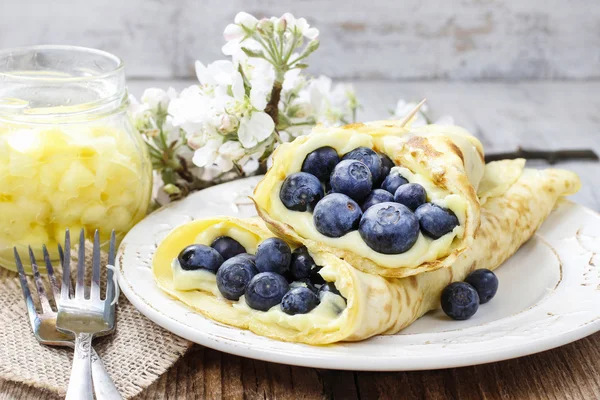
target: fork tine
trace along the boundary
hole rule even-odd
[[[91,290],[90,299],[100,299],[100,245],[99,232],[100,231],[96,230],[94,236],[93,252],[92,263],[92,277]]]
[[[60,250],[60,245],[59,247],[59,251],[62,256],[62,261],[61,259],[63,269],[62,282],[61,295],[61,299],[65,300],[69,299],[70,288],[71,284],[70,279],[70,259],[71,261],[70,253],[71,249],[70,238],[70,232],[68,228],[65,233],[65,255]]]
[[[75,299],[85,299],[85,288],[84,284],[85,272],[85,236],[84,229],[81,229],[80,234],[79,249],[78,256],[77,273],[77,277],[75,291]]]
[[[19,274],[19,278],[30,321],[31,326],[34,333],[36,329],[36,321],[38,320],[38,316],[33,300],[22,263],[16,247],[14,249],[14,255],[17,268]]]
[[[31,263],[33,275],[35,283],[37,290],[38,297],[40,301],[41,306],[43,314],[53,312],[47,297],[46,292],[42,278],[31,246],[29,246],[29,255]]]
[[[113,301],[115,294],[114,277],[114,273],[113,269],[107,269],[107,277],[106,300],[106,304],[110,304],[114,309],[115,305]],[[114,230],[112,230],[110,240],[108,259],[108,264],[114,267],[115,261],[115,253],[116,239],[116,235]]]
[[[55,303],[57,304],[60,296],[60,291],[56,279],[54,271],[47,248],[44,244],[42,248],[48,276],[51,286]],[[64,256],[62,253],[62,249],[59,244],[59,252],[61,263],[61,265],[64,258]]]

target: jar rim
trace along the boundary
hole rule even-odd
[[[97,49],[80,46],[64,45],[35,45],[31,46],[23,46],[4,49],[0,49],[0,59],[10,54],[40,51],[48,52],[49,51],[69,51],[78,52],[84,54],[99,56],[104,58],[113,62],[115,66],[111,69],[94,75],[72,76],[58,76],[46,77],[35,75],[18,74],[19,70],[9,71],[4,71],[0,69],[0,79],[2,76],[14,79],[24,80],[32,82],[54,81],[69,82],[83,82],[93,80],[105,79],[122,72],[125,66],[123,60],[119,57],[109,52]]]

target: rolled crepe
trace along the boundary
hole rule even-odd
[[[484,169],[483,149],[479,141],[460,127],[431,125],[409,130],[392,121],[378,121],[364,124],[353,124],[338,128],[315,128],[311,134],[279,146],[273,157],[273,164],[263,179],[257,186],[253,197],[259,214],[275,234],[285,239],[305,244],[320,251],[330,252],[347,261],[356,268],[368,273],[389,277],[403,277],[450,266],[472,242],[480,221],[479,201],[476,194]],[[341,237],[335,238],[323,235],[315,227],[312,213],[288,210],[280,199],[279,193],[286,177],[301,170],[304,160],[309,153],[323,146],[331,146],[341,156],[358,147],[368,147],[391,158],[401,175],[410,182],[422,184],[427,193],[428,201],[451,210],[458,217],[459,225],[441,238],[433,239],[420,232],[416,243],[408,250],[399,254],[384,254],[371,249],[363,240],[358,231],[352,231]]]
[[[271,235],[257,220],[246,220],[224,217],[195,221],[177,228],[167,236],[157,249],[153,263],[155,280],[161,289],[211,319],[278,340],[311,344],[326,344],[341,341],[358,341],[380,334],[394,334],[410,324],[427,312],[438,307],[442,290],[451,282],[463,280],[471,270],[482,268],[494,269],[507,259],[532,235],[549,214],[560,197],[575,193],[580,185],[578,177],[572,172],[551,169],[542,171],[523,169],[524,160],[490,162],[483,177],[480,195],[486,199],[481,211],[481,226],[471,247],[460,255],[452,266],[404,278],[385,278],[364,273],[351,267],[347,262],[317,248],[308,248],[316,263],[323,266],[320,274],[328,281],[333,282],[346,300],[346,307],[340,313],[313,310],[307,314],[290,316],[274,308],[267,312],[256,311],[232,301],[226,300],[213,290],[178,290],[174,287],[171,263],[185,246],[194,243],[208,244],[217,236],[228,235],[239,241],[252,253],[257,244]]]

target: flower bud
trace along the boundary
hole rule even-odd
[[[258,30],[261,35],[266,37],[268,36],[272,36],[274,32],[274,26],[273,22],[268,19],[263,19],[259,21],[258,26]]]
[[[168,194],[169,195],[177,195],[181,193],[181,191],[176,185],[169,183],[163,187],[164,192]]]
[[[201,136],[193,136],[189,138],[188,137],[187,143],[190,148],[194,150],[196,150],[200,148],[204,145],[204,141],[203,141]]]
[[[286,19],[282,18],[279,18],[275,24],[275,31],[279,34],[283,33],[286,29],[287,27],[287,23]]]

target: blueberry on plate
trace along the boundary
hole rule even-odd
[[[386,177],[383,181],[381,185],[381,189],[385,190],[393,195],[399,187],[408,183],[408,181],[396,170],[392,170]]]
[[[223,258],[219,252],[211,247],[200,244],[192,244],[183,249],[178,256],[178,260],[180,265],[183,270],[193,270],[204,269],[216,273],[217,271],[224,261]]]
[[[413,211],[426,202],[426,192],[422,185],[415,183],[407,183],[409,184],[402,185],[397,189],[394,195],[394,201],[404,205]]]
[[[465,282],[466,282],[475,288],[479,296],[480,305],[486,303],[494,297],[498,288],[498,278],[490,269],[479,269],[472,272],[466,277]]]
[[[220,292],[226,299],[233,300],[238,300],[245,292],[250,281],[258,272],[253,262],[245,256],[241,255],[230,258],[222,264],[217,273],[216,278],[217,286]]]
[[[365,199],[362,204],[361,208],[363,212],[364,212],[373,205],[385,202],[394,202],[394,196],[386,190],[380,189],[374,189]]]
[[[474,287],[467,283],[463,282],[455,282],[450,284],[442,291],[441,300],[441,305],[444,312],[451,318],[455,320],[465,320],[470,318],[477,312],[479,305],[479,297],[477,292]]]
[[[315,262],[308,252],[307,248],[305,246],[301,246],[294,250],[292,254],[290,268],[291,275],[294,280],[309,278],[311,273],[311,270],[316,267]]]
[[[452,211],[430,203],[425,203],[416,209],[415,214],[419,221],[421,229],[424,234],[434,239],[437,239],[452,231],[459,223],[458,219]]]
[[[245,300],[249,307],[256,310],[267,311],[274,306],[280,303],[283,297],[289,291],[289,285],[283,276],[272,272],[263,272],[254,276],[250,281],[246,289],[245,296]]]
[[[321,285],[326,283],[326,282],[319,272],[322,268],[323,267],[317,266],[311,270],[310,278],[309,278],[311,283],[315,285]]]
[[[304,160],[301,170],[302,171],[313,175],[322,181],[327,181],[329,178],[331,173],[340,160],[338,153],[334,148],[327,146],[316,149],[308,154]]]
[[[306,278],[307,279],[301,279],[294,281],[290,284],[290,288],[303,287],[307,288],[314,292],[316,294],[317,294],[319,290],[310,280]]]
[[[341,296],[341,294],[333,282],[327,282],[321,286],[318,293],[320,298],[321,298],[322,294],[326,292],[329,292]]]
[[[361,200],[367,196],[371,191],[373,182],[371,173],[368,167],[362,162],[355,160],[345,160],[337,164],[331,175],[330,181],[333,192],[344,194],[357,201]]]
[[[326,196],[318,203],[314,210],[313,218],[316,229],[322,234],[329,237],[339,237],[343,236],[349,232],[357,229],[362,215],[362,211],[357,203],[349,197],[340,193],[333,193]]]
[[[378,182],[382,174],[382,160],[380,156],[373,150],[367,147],[358,147],[343,156],[342,160],[357,160],[363,162],[369,169],[371,173],[373,182]]]
[[[381,159],[382,163],[382,170],[380,178],[379,177],[378,185],[380,185],[384,179],[388,176],[391,170],[395,165],[394,163],[386,154],[380,153],[379,155]]]
[[[289,269],[291,258],[291,250],[288,244],[281,239],[272,237],[265,240],[261,243],[259,245],[256,252],[256,259],[255,263],[259,272],[274,272],[281,275],[285,274]]]
[[[313,175],[303,172],[299,172],[287,176],[282,185],[279,195],[280,199],[287,209],[294,211],[311,211],[319,200],[323,198],[324,192],[322,185],[318,178]]]
[[[364,213],[359,226],[359,232],[362,238],[369,247],[377,252],[385,254],[399,254],[408,250],[414,245],[418,238],[419,230],[419,224],[417,218],[405,205],[389,202],[374,205]]]
[[[292,289],[284,295],[281,301],[281,307],[282,311],[289,315],[305,314],[311,311],[320,303],[319,299],[315,293],[309,289],[304,287],[298,287]]]
[[[227,236],[222,236],[215,239],[210,246],[220,253],[224,260],[227,260],[239,254],[246,253],[246,250],[239,242],[232,238]]]

